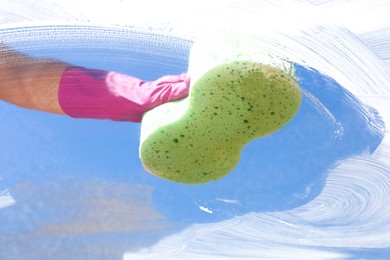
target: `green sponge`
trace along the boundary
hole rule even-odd
[[[279,129],[292,119],[298,110],[301,102],[301,93],[295,78],[278,68],[255,62],[245,61],[236,61],[216,66],[209,70],[195,81],[191,83],[190,93],[188,97],[179,101],[164,104],[146,113],[142,121],[140,151],[140,157],[146,170],[155,175],[176,182],[191,184],[205,183],[220,179],[233,170],[239,161],[241,151],[246,144],[252,140],[268,135]]]

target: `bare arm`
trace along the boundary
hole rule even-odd
[[[134,77],[110,71],[97,70],[71,66],[71,65],[60,61],[30,57],[12,50],[0,43],[0,99],[21,107],[58,114],[65,114],[75,118],[108,119],[116,121],[141,122],[145,112],[161,104],[186,97],[189,93],[190,79],[186,74],[164,76],[154,81],[146,82]]]
[[[0,43],[0,99],[14,104],[21,107],[59,114],[64,114],[58,101],[58,88],[62,73],[70,65],[60,61],[44,59],[32,58],[12,50]]]

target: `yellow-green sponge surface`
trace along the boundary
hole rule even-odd
[[[191,184],[204,183],[220,179],[233,170],[239,161],[241,151],[246,144],[254,139],[268,135],[279,129],[293,118],[301,104],[301,94],[296,80],[288,74],[277,68],[253,62],[238,61],[220,65],[209,70],[195,82],[191,82],[190,96],[180,101],[165,104],[149,112],[144,115],[141,132],[140,157],[144,166],[150,173],[172,181]]]

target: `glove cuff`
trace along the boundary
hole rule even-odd
[[[134,88],[143,83],[141,80],[118,73],[99,70],[88,69],[80,67],[69,67],[63,73],[60,81],[58,97],[60,106],[65,113],[70,116],[76,118],[109,119],[115,121],[121,121],[140,122],[144,112],[144,108],[136,103],[122,95],[118,95],[118,90],[122,89],[130,85]],[[111,80],[108,85],[108,78],[112,79],[112,74],[115,74],[116,81],[114,85]]]

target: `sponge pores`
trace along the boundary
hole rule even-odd
[[[191,184],[206,183],[220,179],[233,170],[239,161],[241,151],[246,144],[255,139],[271,134],[286,125],[296,114],[301,104],[301,93],[297,81],[291,76],[278,68],[255,62],[245,61],[236,61],[216,66],[209,70],[195,81],[191,83],[190,93],[187,98],[174,102],[164,104],[146,113],[142,121],[140,151],[140,157],[146,170],[155,175],[176,182]]]

